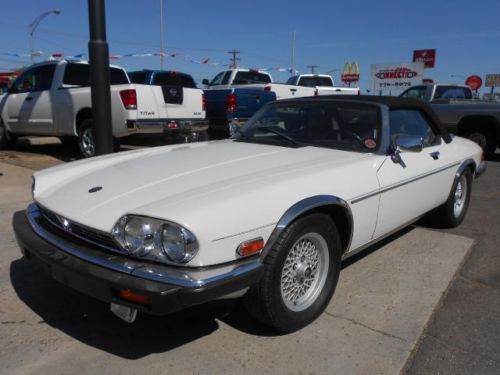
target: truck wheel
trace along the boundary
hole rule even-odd
[[[470,169],[466,168],[454,183],[451,190],[448,198],[446,202],[428,214],[428,220],[431,225],[441,228],[452,228],[458,226],[464,219],[469,205],[472,183],[472,174]]]
[[[4,149],[12,147],[16,142],[18,137],[8,132],[5,126],[1,120],[0,123],[0,149]]]
[[[78,134],[78,145],[81,156],[85,158],[91,157],[95,155],[95,147],[93,134],[92,129],[92,119],[87,119],[82,122]]]
[[[469,139],[478,144],[484,151],[485,155],[489,156],[493,155],[497,147],[495,136],[493,132],[486,129],[470,129],[465,132],[464,136]]]
[[[312,214],[301,218],[296,221],[283,231],[264,260],[264,275],[258,284],[254,285],[244,297],[244,303],[250,314],[270,327],[283,332],[293,332],[305,326],[315,320],[324,310],[328,304],[334,292],[340,272],[341,248],[340,238],[334,222],[326,214]]]

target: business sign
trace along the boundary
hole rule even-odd
[[[420,62],[424,63],[424,68],[433,68],[435,65],[436,54],[436,50],[434,49],[428,49],[424,50],[414,50],[413,53],[413,62]]]
[[[423,79],[424,64],[420,62],[418,63],[409,63],[387,64],[379,64],[371,65],[371,70],[372,88],[374,92],[386,90],[402,90],[414,85],[421,84]]]
[[[359,66],[358,63],[353,61],[354,62],[347,62],[342,69],[341,80],[346,83],[356,82],[359,81],[360,74],[359,70]]]
[[[466,79],[465,84],[471,88],[473,90],[477,91],[482,85],[482,78],[476,75],[471,75],[473,76],[470,76]]]
[[[499,87],[500,85],[500,74],[487,74],[486,77],[486,82],[485,87]]]

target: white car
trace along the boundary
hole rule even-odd
[[[278,330],[290,332],[305,326],[320,315],[331,299],[339,276],[341,261],[427,214],[440,226],[456,226],[463,220],[468,206],[473,180],[485,170],[481,148],[471,141],[447,134],[427,104],[413,99],[355,96],[306,98],[269,103],[251,118],[235,139],[137,150],[74,162],[35,173],[33,184],[34,201],[27,210],[14,213],[13,224],[18,242],[25,256],[49,265],[48,270],[54,278],[78,290],[111,304],[111,311],[131,323],[138,312],[164,314],[215,299],[243,297],[249,310],[255,317]]]

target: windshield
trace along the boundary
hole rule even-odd
[[[287,147],[295,147],[314,146],[343,149],[365,152],[373,152],[378,148],[380,136],[380,124],[378,107],[371,105],[340,101],[319,101],[315,102],[274,103],[266,106],[251,118],[242,129],[235,139],[242,142],[274,144]]]

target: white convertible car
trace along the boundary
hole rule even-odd
[[[215,299],[242,297],[251,314],[277,330],[292,332],[310,323],[322,313],[333,295],[339,275],[341,261],[426,215],[438,225],[448,227],[457,226],[466,215],[473,180],[485,170],[481,149],[473,142],[449,135],[426,104],[412,99],[362,96],[342,97],[337,96],[286,100],[268,104],[249,120],[235,138],[228,140],[143,149],[74,162],[35,173],[33,180],[33,202],[26,211],[14,213],[13,224],[18,242],[26,258],[39,262],[57,280],[91,296],[110,303],[112,312],[131,323],[139,311],[152,314],[165,314]]]

